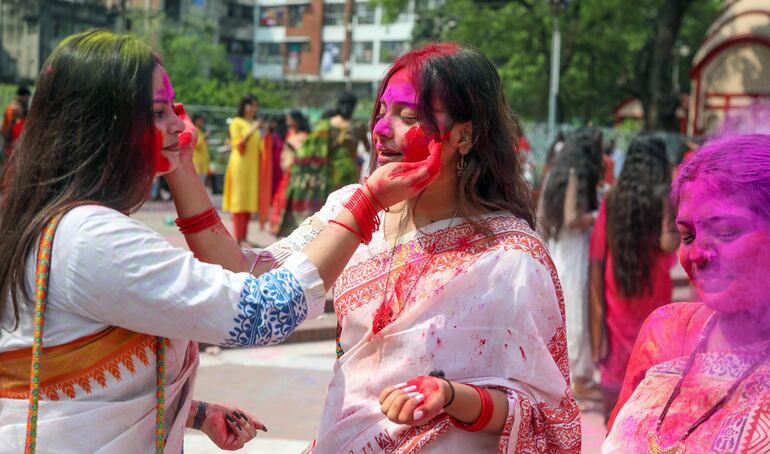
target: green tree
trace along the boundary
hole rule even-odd
[[[638,0],[632,3],[625,0],[571,0],[560,18],[562,40],[560,93],[557,101],[560,121],[582,123],[590,120],[602,123],[611,123],[614,107],[627,97],[640,97],[648,113],[646,126],[651,129],[661,128],[673,129],[677,95],[672,89],[672,52],[677,45],[686,45],[691,49],[697,49],[709,24],[713,21],[721,5],[721,0]],[[481,50],[496,64],[506,87],[510,105],[526,118],[541,120],[546,118],[550,68],[552,13],[549,0],[447,0],[443,7],[422,13],[414,30],[413,40],[415,44],[436,40],[449,40]],[[386,8],[386,17],[394,17],[406,4],[406,0],[375,0]],[[691,55],[680,63],[683,91],[690,85],[685,70],[689,66]]]
[[[223,106],[236,106],[243,94],[252,93],[258,97],[262,106],[266,108],[283,108],[291,105],[291,94],[272,83],[260,81],[249,78],[238,80],[235,76],[223,45],[215,42],[214,35],[216,24],[201,14],[189,13],[179,22],[157,16],[146,22],[139,12],[138,17],[131,21],[139,27],[138,34],[158,49],[164,66],[168,72],[176,93],[177,99],[184,103]],[[143,29],[145,22],[150,24],[150,30]]]

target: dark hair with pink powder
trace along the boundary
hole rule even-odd
[[[673,207],[677,209],[685,184],[693,180],[704,181],[720,193],[746,201],[747,207],[770,221],[770,134],[750,134],[724,137],[709,141],[694,153],[681,167],[678,175],[672,186],[671,198]]]
[[[506,103],[502,84],[496,69],[490,60],[480,53],[451,43],[435,43],[409,51],[397,59],[387,72],[379,87],[372,115],[371,127],[375,125],[380,109],[380,100],[392,76],[403,69],[408,71],[418,93],[418,111],[428,129],[434,132],[443,132],[452,125],[438,125],[431,104],[436,99],[441,100],[452,122],[471,122],[473,147],[465,157],[467,166],[459,180],[459,202],[458,213],[465,218],[471,204],[493,211],[505,210],[522,219],[534,228],[534,212],[531,201],[531,189],[524,179],[522,166],[518,154],[518,144],[522,129]],[[372,159],[371,169],[376,168],[376,159]],[[471,225],[480,228],[471,218]]]

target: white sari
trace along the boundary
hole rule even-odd
[[[402,239],[404,244],[393,251],[380,229],[368,246],[360,246],[334,287],[335,309],[338,320],[338,355],[318,436],[311,451],[317,453],[434,452],[448,453],[493,452],[580,452],[580,414],[570,391],[561,289],[556,272],[542,241],[524,222],[506,213],[489,213],[478,221],[495,234],[491,238],[475,231],[470,223],[460,218],[436,222]],[[430,372],[440,368],[450,380],[501,389],[509,396],[509,414],[502,435],[464,432],[452,426],[444,412],[422,427],[414,427],[392,423],[381,413],[378,398],[384,388]],[[322,224],[335,217],[356,186],[349,186],[331,195],[325,207],[314,216],[315,224]],[[381,309],[386,296],[400,299],[401,312],[389,316]],[[307,236],[300,228],[295,237]]]

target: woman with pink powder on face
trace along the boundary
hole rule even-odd
[[[701,302],[671,304],[658,309],[644,323],[631,356],[619,400],[609,424],[609,435],[603,446],[603,452],[699,453],[704,452],[767,453],[770,446],[767,429],[770,424],[770,284],[766,257],[770,256],[770,135],[747,135],[715,140],[706,144],[684,163],[673,185],[672,203],[676,213],[676,224],[682,241],[679,257],[695,288]]]
[[[534,230],[529,188],[523,178],[516,150],[519,127],[506,105],[499,76],[491,62],[478,53],[449,44],[435,44],[406,53],[395,62],[381,83],[372,117],[372,134],[377,155],[372,167],[377,172],[393,164],[423,160],[440,140],[441,160],[435,168],[439,177],[417,196],[380,212],[382,222],[368,245],[360,245],[334,287],[335,310],[338,320],[337,357],[319,433],[310,450],[315,453],[396,452],[580,452],[579,413],[569,387],[563,307],[560,284],[546,248]],[[324,207],[283,240],[268,248],[265,269],[290,257],[340,213],[347,199],[365,185],[351,185],[331,194]],[[214,250],[216,238],[201,246]],[[210,260],[233,260],[213,253]]]
[[[191,178],[195,183],[178,210],[189,237],[227,237],[216,250],[240,252],[214,211],[193,164],[194,130],[182,107],[174,104],[174,90],[157,54],[135,37],[96,30],[75,34],[63,40],[44,65],[23,134],[11,162],[13,171],[4,174],[4,191],[0,206],[0,381],[0,452],[122,453],[181,452],[186,427],[204,431],[221,449],[239,449],[265,426],[238,408],[192,401],[198,358],[198,341],[233,346],[269,345],[283,341],[304,319],[323,313],[325,290],[330,287],[358,245],[358,236],[341,228],[328,228],[280,267],[255,277],[249,261],[241,255],[228,269],[201,262],[190,252],[177,247],[129,215],[143,204],[154,176],[165,174],[174,188]],[[353,209],[374,212],[374,199],[390,205],[413,196],[433,179],[426,163],[386,165],[371,176],[372,192],[363,191]],[[373,225],[345,210],[335,220],[364,232]]]

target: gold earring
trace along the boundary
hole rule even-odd
[[[461,154],[461,157],[457,164],[457,175],[458,177],[462,176],[462,175],[464,171],[467,166],[467,163],[464,158],[464,155]]]

